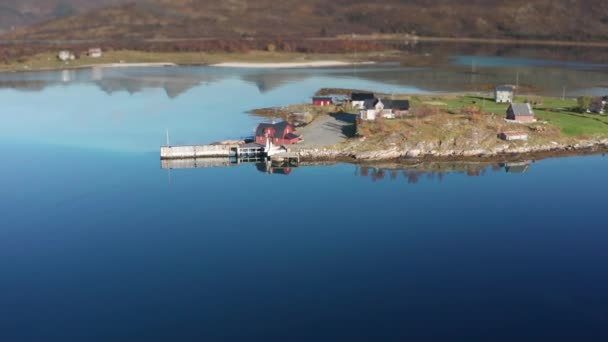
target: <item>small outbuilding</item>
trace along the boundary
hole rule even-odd
[[[88,56],[92,58],[101,58],[103,55],[102,49],[100,48],[90,48],[87,53]]]
[[[365,101],[371,100],[375,100],[375,95],[372,93],[352,93],[351,96],[351,106],[354,108],[360,109],[364,109],[365,103]]]
[[[503,132],[498,135],[499,138],[503,140],[510,141],[514,141],[519,140],[523,141],[528,140],[528,136],[526,133],[518,131],[509,131],[507,132]]]
[[[302,139],[295,132],[294,126],[285,121],[278,123],[260,123],[256,129],[255,140],[256,143],[265,145],[269,139],[273,145],[285,145],[294,144],[300,141]]]
[[[410,112],[410,104],[409,100],[390,100],[388,105],[385,100],[385,108],[390,108],[395,116],[399,118],[408,116]]]
[[[599,114],[604,114],[606,107],[607,101],[606,97],[595,97],[591,100],[589,108],[589,112]]]
[[[334,103],[332,97],[314,97],[313,96],[312,101],[313,106],[328,106]]]
[[[506,120],[511,120],[517,122],[535,122],[535,115],[533,109],[529,103],[512,103],[507,110],[506,115]]]
[[[64,62],[68,61],[73,60],[75,59],[75,55],[71,52],[67,50],[62,50],[61,52],[60,50],[57,56],[58,60]]]
[[[513,102],[514,94],[514,89],[512,86],[506,85],[500,85],[495,88],[495,99],[496,103],[511,103]]]

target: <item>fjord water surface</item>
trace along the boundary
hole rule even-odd
[[[600,155],[543,160],[516,167],[507,165],[464,167],[452,166],[430,172],[394,167],[364,167],[348,164],[294,168],[289,175],[264,173],[251,164],[222,168],[161,170],[158,151],[168,128],[174,143],[200,143],[247,135],[261,119],[244,113],[250,109],[305,101],[321,86],[408,92],[436,91],[440,89],[366,78],[361,70],[339,69],[301,71],[221,70],[210,68],[104,70],[105,75],[92,77],[91,71],[0,76],[6,82],[16,77],[46,79],[35,84],[30,78],[0,91],[1,114],[0,139],[4,152],[0,170],[0,204],[3,222],[0,229],[0,339],[4,341],[92,340],[265,340],[515,340],[540,339],[599,340],[607,338],[608,296],[605,290],[608,234],[605,213],[605,176],[608,172],[608,159]],[[395,69],[391,76],[398,81],[410,69]]]

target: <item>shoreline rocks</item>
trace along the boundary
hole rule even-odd
[[[511,147],[507,145],[499,146],[491,150],[479,149],[458,149],[444,150],[415,148],[411,149],[400,149],[396,147],[385,149],[357,152],[346,150],[319,148],[295,150],[302,160],[330,160],[344,159],[360,161],[377,161],[401,159],[462,160],[471,160],[514,159],[534,159],[534,157],[549,157],[553,156],[582,155],[597,152],[608,151],[608,139],[582,141],[575,143],[562,144],[553,142],[545,145]]]

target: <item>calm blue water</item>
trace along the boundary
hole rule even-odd
[[[248,109],[306,100],[320,86],[393,89],[393,84],[374,81],[339,70],[313,70],[311,76],[286,78],[303,72],[184,69],[156,71],[116,71],[112,92],[91,80],[71,81],[28,92],[18,89],[0,89],[0,141],[4,150],[0,171],[0,308],[0,341],[142,341],[163,340],[192,341],[263,341],[542,340],[605,340],[608,336],[608,270],[608,234],[605,212],[607,157],[595,156],[543,160],[524,167],[504,166],[445,166],[442,173],[400,169],[392,167],[364,168],[349,164],[295,168],[288,176],[259,172],[254,164],[223,168],[161,170],[157,151],[168,127],[176,142],[202,142],[248,134],[259,119],[243,113]],[[222,74],[206,83],[195,84],[171,98],[163,87],[181,82],[184,77],[210,72]],[[248,79],[280,79],[263,91]],[[405,84],[398,91],[430,91]],[[156,80],[144,87],[137,77]],[[179,71],[185,75],[159,75]],[[60,72],[44,77],[62,77]]]
[[[529,58],[502,57],[496,56],[455,56],[451,58],[452,63],[468,66],[474,65],[478,67],[531,67],[555,67],[575,69],[608,69],[608,64],[590,63],[582,61],[572,61],[552,60]]]

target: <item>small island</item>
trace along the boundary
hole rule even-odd
[[[514,86],[498,86],[493,93],[412,95],[408,94],[387,94],[348,89],[322,89],[317,92],[310,103],[252,110],[253,114],[284,121],[294,126],[301,141],[284,146],[291,153],[295,153],[303,160],[331,160],[368,161],[391,160],[439,161],[448,160],[477,161],[534,159],[555,156],[596,153],[608,150],[608,116],[603,114],[608,97],[553,98],[529,94],[518,95]]]

